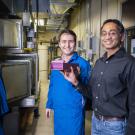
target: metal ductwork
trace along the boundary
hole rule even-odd
[[[50,17],[47,21],[46,28],[48,30],[58,30],[66,28],[68,25],[68,19],[67,19],[69,15],[68,10],[75,6],[76,5],[75,0],[63,0],[65,1],[59,0],[50,0]]]
[[[66,0],[61,2],[60,0],[50,0],[50,9],[52,14],[54,14],[58,15],[56,14],[61,15],[59,14],[64,14],[72,7],[76,5],[75,2],[75,0]]]
[[[33,19],[37,19],[38,17],[38,20],[43,19],[44,21],[44,26],[38,26],[39,28],[39,32],[43,32],[46,30],[58,30],[66,28],[68,25],[68,18],[70,14],[69,12],[70,10],[71,9],[78,4],[76,2],[80,0],[0,0],[7,8],[6,10],[8,14],[10,11],[10,14],[18,15],[21,17],[22,17],[22,13],[26,11],[27,12],[31,12],[32,17]]]

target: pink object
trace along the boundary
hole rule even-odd
[[[51,67],[50,65],[51,69],[52,70],[63,70],[63,65],[64,61],[62,60],[53,60],[51,63]]]

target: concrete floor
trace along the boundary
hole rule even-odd
[[[44,84],[46,83],[43,84],[42,82],[41,86],[40,101],[39,106],[39,110],[40,116],[38,120],[37,125],[35,132],[35,134],[33,135],[53,135],[53,113],[50,118],[51,119],[46,119],[45,112],[45,104],[47,99],[48,87],[48,83]]]
[[[41,85],[40,99],[39,108],[39,112],[40,116],[36,119],[35,119],[33,123],[34,123],[31,129],[32,130],[26,130],[28,131],[24,134],[27,135],[53,135],[53,112],[50,119],[46,119],[45,114],[45,105],[47,98],[48,87],[48,83],[44,83],[42,84]],[[84,135],[90,135],[90,127],[91,125],[90,126],[91,122],[90,121],[91,117],[90,119],[91,114],[90,111],[86,111],[85,127],[85,130],[86,134]]]

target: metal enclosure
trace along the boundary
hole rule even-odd
[[[31,80],[32,82],[31,74],[32,66],[30,61],[28,60],[6,60],[1,63],[1,69],[2,77],[4,81],[5,89],[6,89],[7,97],[8,102],[13,102],[13,101],[21,99],[27,96],[31,95],[31,89],[32,85]]]
[[[20,19],[0,19],[0,49],[23,49],[23,35],[22,20]]]
[[[38,64],[39,66],[39,61],[38,54],[35,52],[31,53],[17,53],[19,54],[15,53],[17,54],[9,53],[5,55],[2,55],[3,59],[8,60],[19,60],[17,61],[22,60],[29,60],[31,64],[31,72],[30,70],[31,74],[31,80],[32,78],[31,83],[31,95],[35,95],[35,99],[37,97],[39,92],[38,87],[39,76],[39,72],[37,71],[39,71]]]

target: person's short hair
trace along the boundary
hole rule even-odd
[[[65,30],[62,30],[58,36],[58,42],[60,42],[61,35],[65,33],[72,35],[74,39],[75,43],[76,43],[77,36],[76,35],[74,31],[67,29],[63,29]]]
[[[124,33],[125,31],[125,29],[122,23],[117,19],[108,19],[104,21],[102,26],[101,27],[101,31],[103,29],[104,25],[111,22],[116,24],[118,27],[118,29],[120,33]]]

